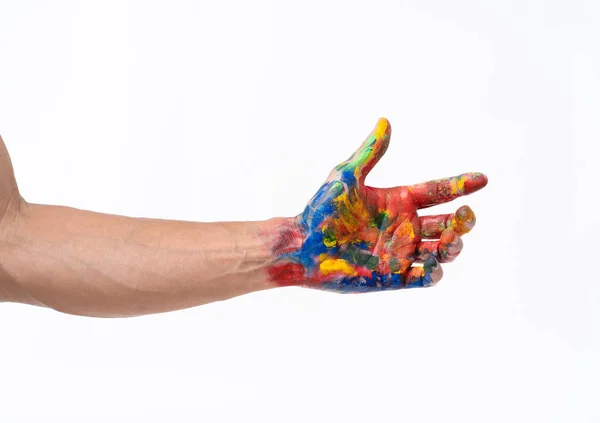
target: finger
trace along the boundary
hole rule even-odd
[[[350,275],[346,276],[340,275],[340,277],[334,280],[325,282],[311,281],[305,285],[313,288],[342,293],[362,293],[420,287],[428,287],[437,284],[443,275],[442,267],[434,257],[430,256],[422,266],[414,266],[408,269],[405,275],[394,273],[383,273],[373,272],[368,275]]]
[[[454,214],[443,214],[439,215],[423,216],[419,218],[420,226],[420,231],[422,238],[439,239],[443,231],[448,228],[452,228],[458,235],[463,235],[469,232],[474,226],[476,222],[475,215],[471,208],[465,205],[460,207]]]
[[[386,118],[380,118],[373,130],[365,140],[359,149],[347,160],[336,167],[335,170],[341,172],[343,176],[351,176],[355,178],[358,183],[362,184],[366,176],[384,154],[388,147],[391,134],[391,126],[389,122]]]
[[[481,189],[487,185],[488,179],[483,173],[466,173],[458,176],[454,177],[431,181],[414,185],[411,188],[414,200],[418,208],[424,208],[448,202],[464,195],[468,195]]]
[[[461,251],[463,247],[463,242],[459,235],[453,229],[445,229],[442,233],[439,241],[422,241],[417,247],[416,253],[417,261],[424,262],[432,255],[441,263],[446,263],[454,261]]]
[[[414,266],[410,268],[406,275],[404,288],[426,287],[435,286],[441,279],[443,275],[442,265],[431,255],[424,263],[423,266]]]

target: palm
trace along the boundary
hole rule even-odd
[[[453,215],[418,217],[417,209],[448,201],[461,195],[468,194],[485,186],[487,179],[482,174],[465,174],[458,177],[411,186],[381,189],[366,186],[363,179],[386,151],[391,133],[390,124],[382,118],[376,127],[356,153],[333,170],[325,183],[311,200],[298,219],[304,242],[298,251],[287,254],[287,258],[303,267],[306,286],[345,292],[361,292],[408,287],[434,285],[441,277],[441,266],[437,263],[451,261],[460,251],[462,244],[459,236],[469,231],[474,223],[474,215],[468,207],[462,207]]]

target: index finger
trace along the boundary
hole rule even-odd
[[[448,202],[464,195],[468,195],[481,189],[487,185],[488,179],[483,173],[471,172],[473,173],[466,173],[453,177],[431,181],[410,186],[414,200],[418,208],[424,208]]]

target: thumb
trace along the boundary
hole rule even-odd
[[[375,127],[357,151],[347,160],[336,167],[336,170],[342,173],[352,172],[358,183],[362,184],[367,175],[387,150],[389,144],[391,133],[391,126],[389,122],[386,118],[380,118]]]

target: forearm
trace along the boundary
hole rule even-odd
[[[294,237],[284,235],[293,231],[293,220],[281,218],[260,222],[199,223],[137,218],[109,215],[63,207],[28,204],[23,207],[22,216],[5,231],[0,266],[7,282],[4,287],[10,300],[40,304],[68,313],[96,316],[131,316],[186,308],[276,286],[269,278],[268,268],[276,261],[274,250],[281,247],[281,241],[294,243]]]

